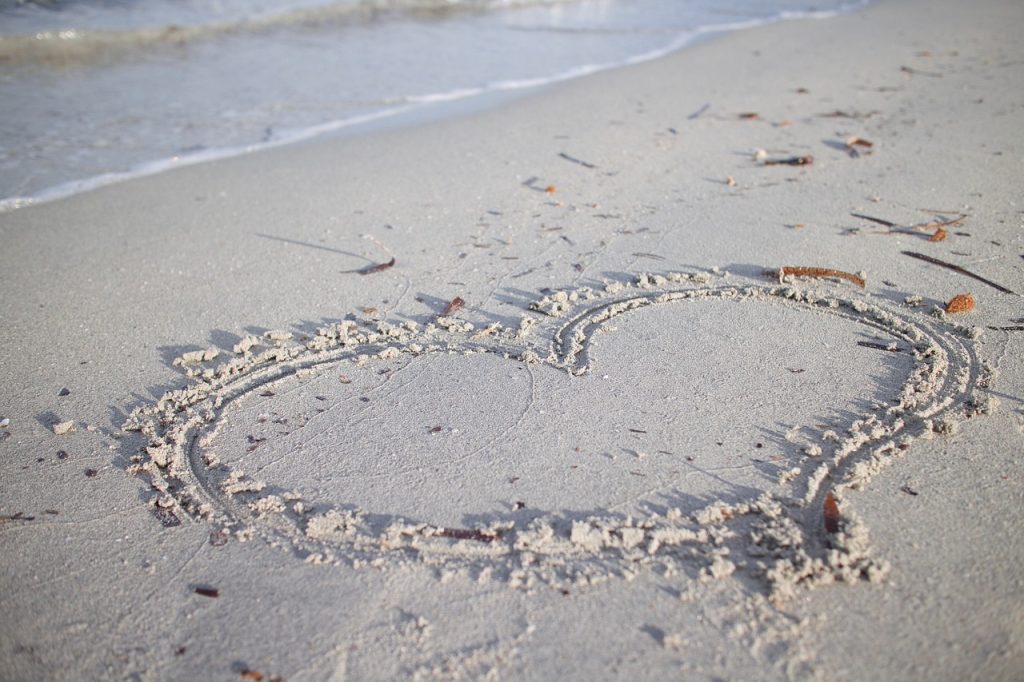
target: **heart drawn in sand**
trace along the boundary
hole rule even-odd
[[[158,492],[153,503],[165,516],[179,509],[220,526],[219,538],[261,536],[312,561],[389,566],[417,560],[508,580],[515,584],[582,582],[634,574],[644,567],[716,578],[741,570],[764,579],[775,595],[786,596],[796,585],[879,577],[886,566],[871,557],[865,533],[843,493],[863,486],[888,460],[907,451],[915,440],[948,430],[979,406],[973,391],[982,377],[968,330],[840,288],[823,292],[679,273],[552,295],[536,302],[517,330],[494,324],[480,331],[451,316],[428,325],[343,322],[323,329],[303,343],[245,341],[234,358],[212,369],[193,371],[194,384],[132,414],[125,429],[143,432],[150,440],[133,470],[145,473]],[[822,517],[826,498],[842,503],[839,528]]]

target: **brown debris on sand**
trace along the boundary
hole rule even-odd
[[[441,314],[442,317],[446,317],[461,309],[466,304],[463,298],[457,296],[450,301],[446,306],[444,310]]]
[[[829,491],[825,498],[823,507],[824,523],[826,531],[831,534],[838,533],[840,529],[841,516],[836,499],[832,491]]]
[[[810,155],[804,155],[802,156],[795,156],[777,159],[765,159],[762,163],[763,166],[775,166],[779,165],[800,166],[812,165],[814,162],[814,157]]]
[[[866,286],[865,279],[859,275],[835,269],[818,267],[788,266],[782,266],[778,272],[780,283],[788,276],[799,277],[822,278],[836,278],[848,281],[862,288]]]
[[[367,275],[377,273],[388,269],[392,267],[396,264],[396,260],[393,256],[389,261],[381,263],[373,264],[362,269],[355,271],[361,275]]]
[[[945,306],[945,312],[951,314],[967,312],[975,308],[976,302],[971,293],[962,293],[953,297]]]

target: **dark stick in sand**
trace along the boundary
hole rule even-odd
[[[1017,293],[999,284],[967,270],[960,266],[923,254],[910,251],[901,251],[904,255],[946,268],[963,275],[974,279],[990,286],[1001,292],[1011,294]]]

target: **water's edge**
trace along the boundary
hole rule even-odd
[[[529,79],[496,81],[483,86],[409,97],[402,103],[301,128],[274,132],[260,142],[235,146],[214,147],[142,162],[122,171],[106,173],[60,183],[34,193],[0,199],[0,213],[51,202],[119,183],[201,163],[231,158],[305,141],[332,133],[365,134],[380,129],[383,125],[414,126],[424,121],[448,117],[464,110],[467,103],[477,100],[499,103],[535,90],[594,74],[660,59],[700,42],[726,34],[795,19],[825,19],[861,10],[869,4],[871,0],[855,0],[836,10],[783,12],[773,17],[702,26],[679,36],[663,47],[647,51],[618,61],[578,66],[550,76]],[[478,101],[477,108],[483,108],[483,103]]]

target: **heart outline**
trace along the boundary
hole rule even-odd
[[[257,530],[275,545],[282,541],[309,560],[385,566],[393,557],[405,562],[412,555],[432,563],[468,567],[483,574],[496,567],[513,584],[577,582],[634,574],[639,566],[657,564],[669,573],[701,564],[700,574],[716,577],[736,569],[727,557],[736,537],[756,538],[746,554],[762,540],[767,560],[753,559],[773,595],[788,595],[794,585],[880,577],[886,564],[872,558],[863,528],[850,513],[841,533],[823,534],[820,510],[825,496],[857,488],[914,441],[971,414],[972,396],[985,375],[971,342],[977,335],[948,321],[882,307],[868,295],[846,298],[780,284],[711,284],[709,275],[675,273],[661,276],[642,275],[629,284],[612,283],[599,290],[585,288],[540,299],[530,307],[546,316],[534,319],[539,343],[511,334],[482,341],[465,331],[436,330],[427,346],[393,334],[393,328],[340,343],[272,348],[249,365],[236,359],[202,373],[200,381],[132,414],[125,429],[146,432],[152,443],[136,461],[135,472],[146,474],[157,493],[156,506],[179,509],[233,531],[243,540]],[[337,505],[317,517],[287,509],[272,514],[254,512],[254,503],[282,491],[247,490],[245,477],[236,478],[241,496],[224,493],[224,477],[214,480],[204,447],[217,433],[219,416],[227,405],[261,387],[363,356],[385,359],[406,353],[415,356],[442,351],[485,352],[529,362],[540,362],[576,375],[591,371],[590,341],[608,321],[638,308],[701,299],[771,302],[840,316],[901,339],[914,348],[914,363],[896,406],[883,404],[877,413],[858,421],[812,474],[800,471],[807,484],[801,496],[765,492],[759,498],[730,505],[714,504],[686,515],[592,516],[584,520],[549,514],[522,526],[514,522],[473,529],[453,529],[422,522],[392,524],[382,531],[369,528],[361,514]],[[312,524],[319,524],[318,535],[309,534]]]

